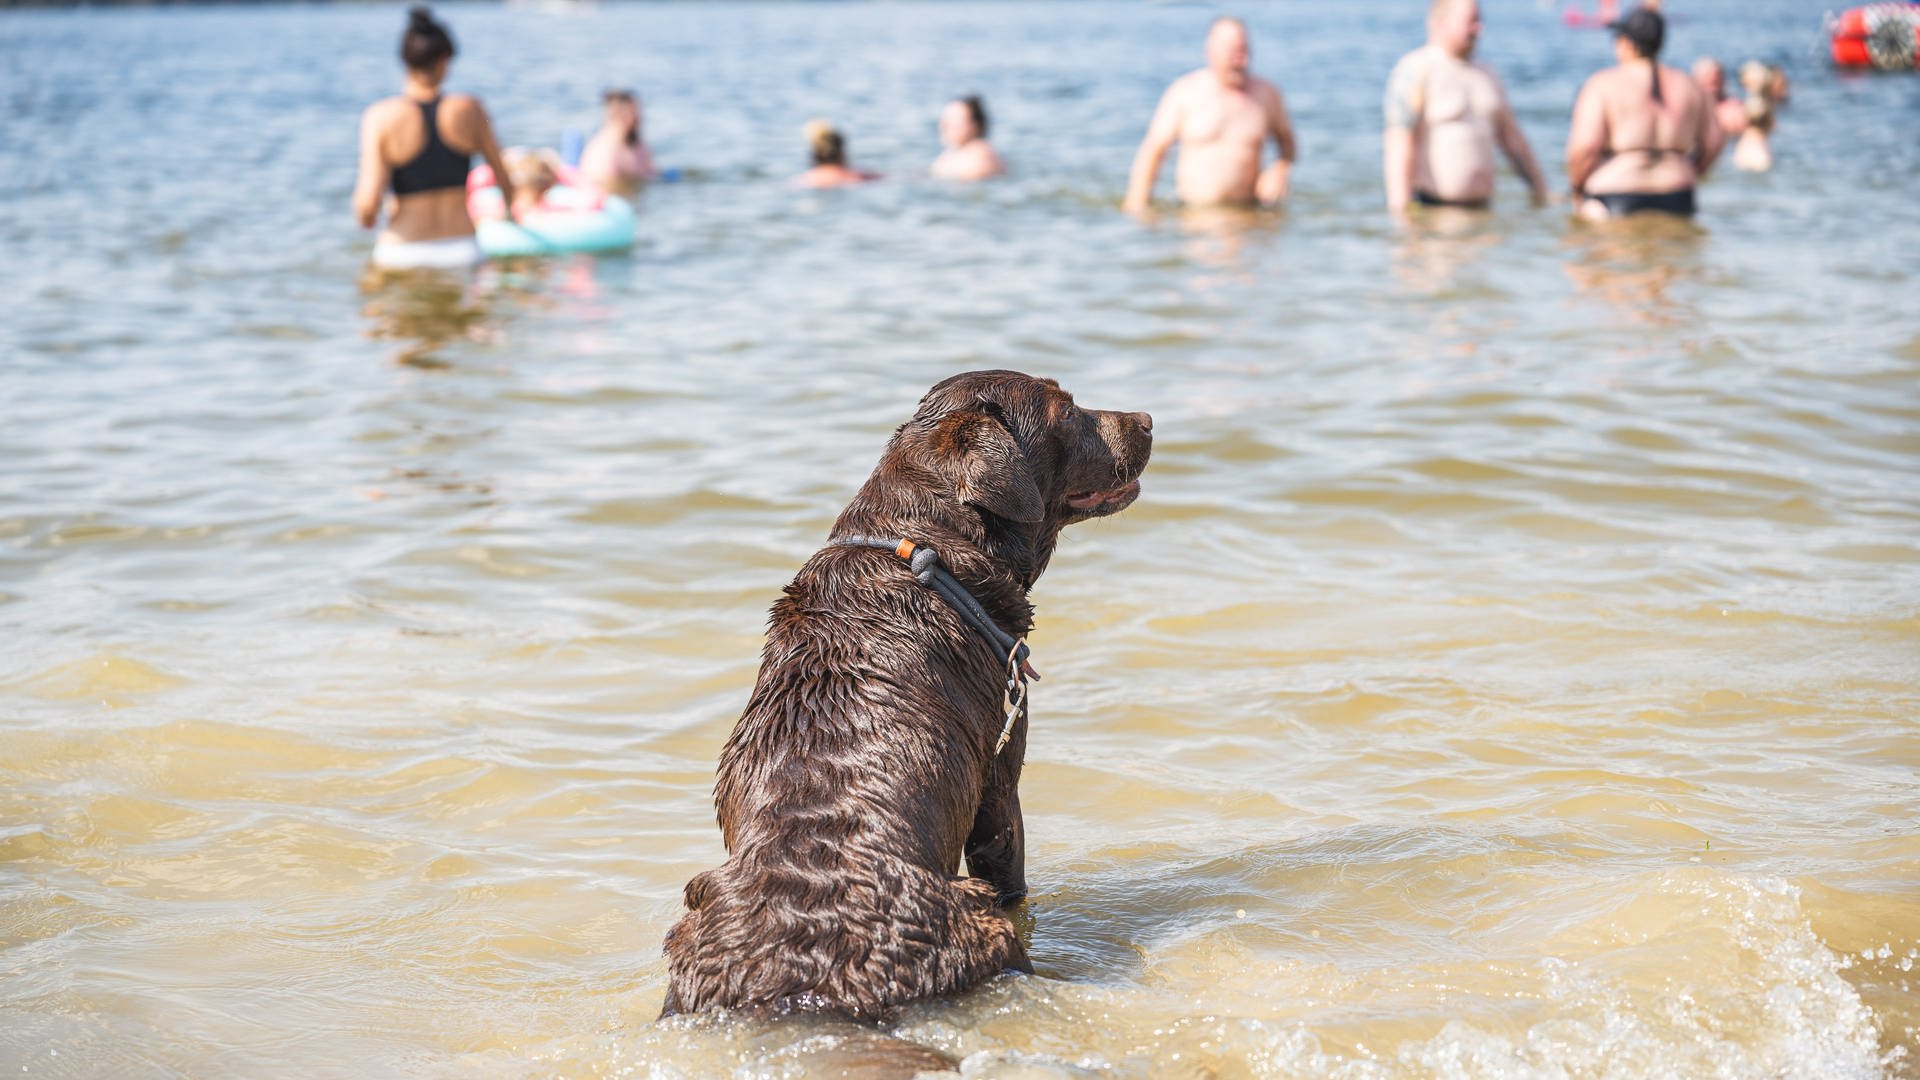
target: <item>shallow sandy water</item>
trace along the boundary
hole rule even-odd
[[[621,6],[578,17],[453,7],[461,84],[486,96],[510,141],[550,138],[608,81],[641,85],[661,157],[697,175],[647,193],[633,255],[488,272],[475,281],[361,284],[365,242],[346,218],[354,110],[387,88],[395,11],[315,8],[11,15],[0,21],[14,121],[0,147],[0,285],[11,298],[0,340],[0,1072],[70,1075],[794,1075],[831,1031],[700,1019],[657,1025],[663,936],[686,878],[722,856],[709,802],[713,761],[752,680],[765,611],[927,386],[955,370],[1001,365],[1056,376],[1086,404],[1153,412],[1157,453],[1136,508],[1071,532],[1037,594],[1042,668],[1025,786],[1033,896],[1019,915],[1041,974],[914,1010],[893,1030],[991,1076],[1910,1076],[1920,1047],[1920,498],[1920,321],[1914,318],[1918,80],[1836,78],[1812,58],[1818,20],[1786,2],[1687,5],[1672,49],[1778,58],[1796,79],[1772,176],[1715,178],[1700,228],[1581,229],[1506,192],[1502,214],[1393,229],[1376,210],[1378,73],[1417,38],[1418,4],[1358,39],[1317,34],[1304,9],[1254,19],[1257,64],[1287,85],[1304,136],[1298,195],[1286,216],[1134,224],[1114,211],[1127,159],[1160,83],[1192,60],[1203,9],[1125,6]],[[923,166],[942,98],[986,91],[1016,176],[975,192],[910,181],[821,196],[782,190],[802,120],[824,112],[849,126],[856,158],[899,175]],[[1491,5],[1487,46],[1543,159],[1558,161],[1565,103],[1605,47],[1528,5]]]

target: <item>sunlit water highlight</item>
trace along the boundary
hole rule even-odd
[[[1394,228],[1378,210],[1377,107],[1384,72],[1421,34],[1418,2],[1356,19],[1313,4],[1250,12],[1258,65],[1285,85],[1303,135],[1297,195],[1286,215],[1133,223],[1115,209],[1131,148],[1164,81],[1194,63],[1208,10],[1174,6],[633,6],[568,14],[453,6],[458,86],[484,95],[509,142],[557,141],[607,83],[640,86],[660,158],[694,174],[645,194],[634,254],[489,271],[476,281],[362,282],[367,240],[348,221],[354,114],[393,85],[397,9],[274,8],[8,15],[0,23],[8,117],[0,143],[0,401],[0,1072],[72,1076],[805,1075],[843,1031],[704,1018],[660,1024],[661,944],[686,878],[722,856],[709,802],[713,761],[751,683],[766,609],[928,385],[959,369],[1000,365],[1056,376],[1087,404],[1153,412],[1157,453],[1136,508],[1071,532],[1037,595],[1042,668],[1025,784],[1033,897],[1020,914],[1040,974],[911,1011],[892,1031],[955,1056],[971,1076],[1913,1076],[1920,1044],[1920,422],[1917,269],[1920,79],[1839,77],[1818,62],[1818,13],[1802,3],[1680,3],[1669,55],[1780,60],[1795,80],[1771,176],[1717,175],[1699,228],[1582,229],[1504,189],[1500,214]],[[1607,47],[1531,4],[1490,4],[1485,45],[1544,161],[1559,160],[1567,103]],[[920,182],[941,101],[985,92],[1014,177],[973,191]],[[845,124],[858,162],[893,174],[871,190],[806,195],[782,188],[810,115]]]

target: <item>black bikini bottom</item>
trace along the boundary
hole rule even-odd
[[[1643,212],[1659,212],[1690,217],[1696,213],[1695,194],[1692,188],[1677,191],[1660,193],[1622,193],[1592,194],[1588,196],[1603,204],[1611,217],[1620,217]]]
[[[1414,202],[1425,207],[1446,207],[1470,209],[1487,209],[1490,204],[1489,200],[1455,200],[1445,199],[1425,191],[1415,190],[1412,195]]]

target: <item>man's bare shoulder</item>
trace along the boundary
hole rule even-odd
[[[1471,72],[1474,77],[1480,80],[1504,100],[1505,88],[1503,82],[1491,66],[1481,59],[1473,59],[1467,62],[1467,70]]]
[[[1199,68],[1177,77],[1169,85],[1166,93],[1169,98],[1185,98],[1201,92],[1205,89],[1205,83],[1211,80],[1211,74],[1204,68]]]

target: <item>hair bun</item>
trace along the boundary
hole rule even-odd
[[[409,28],[413,30],[430,30],[438,27],[430,8],[426,6],[415,6],[409,9]]]

